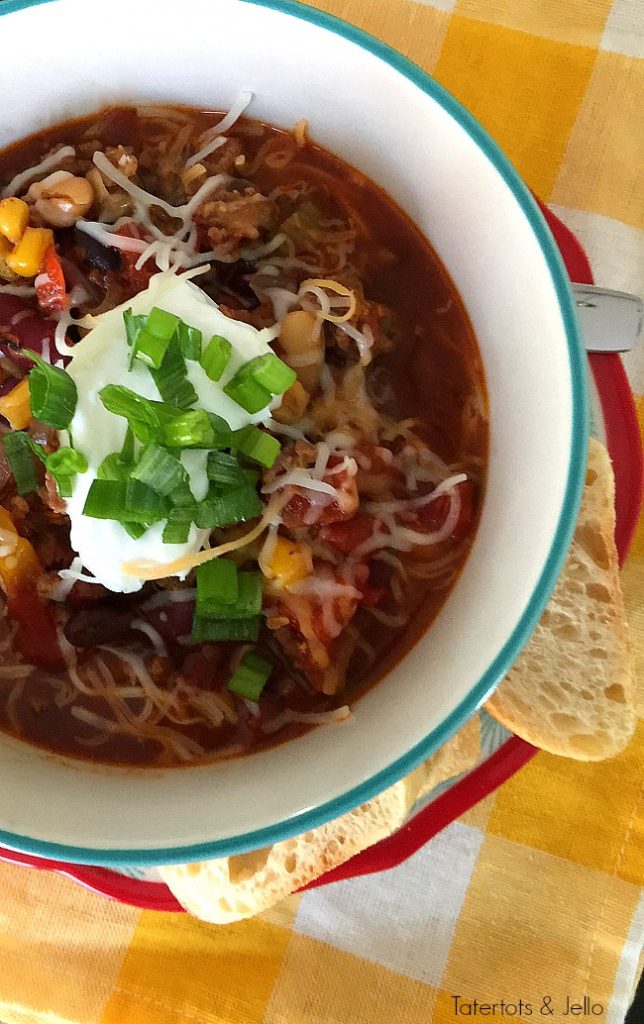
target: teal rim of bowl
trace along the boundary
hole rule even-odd
[[[571,452],[564,498],[551,548],[538,581],[513,632],[477,683],[446,719],[403,756],[357,786],[327,802],[305,810],[271,826],[225,839],[154,849],[96,849],[37,840],[0,829],[0,845],[53,860],[108,867],[147,866],[196,861],[236,855],[285,840],[333,820],[369,800],[405,776],[443,744],[472,716],[509,670],[530,637],[554,587],[570,545],[583,488],[587,453],[588,429],[587,362],[579,334],[572,294],[563,260],[537,204],[507,157],[472,115],[452,95],[414,63],[384,43],[339,18],[291,0],[239,0],[305,21],[342,37],[385,62],[444,108],[485,154],[511,190],[538,241],[554,285],[566,334],[572,387]],[[4,0],[0,5],[2,15],[58,0]]]

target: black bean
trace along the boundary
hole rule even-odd
[[[111,642],[122,637],[130,630],[133,612],[117,612],[113,606],[103,606],[82,610],[72,615],[63,630],[67,639],[74,647],[90,647]]]

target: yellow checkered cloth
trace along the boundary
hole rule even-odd
[[[588,766],[540,754],[505,785],[396,870],[293,896],[277,909],[247,922],[218,929],[179,915],[141,912],[92,895],[64,878],[0,863],[0,1019],[7,1024],[211,1024],[403,1024],[453,1024],[462,1016],[475,1017],[471,1002],[505,1004],[507,1016],[522,1016],[563,1021],[567,998],[600,1024],[621,1024],[632,993],[644,926],[644,823],[641,813],[643,731],[626,753],[609,763]],[[597,280],[608,287],[644,292],[643,194],[644,1],[636,0],[322,0],[316,5],[368,29],[433,73],[484,123],[531,186],[576,233],[589,254]],[[623,575],[641,673],[644,677],[644,524]],[[644,348],[626,359],[644,427]]]

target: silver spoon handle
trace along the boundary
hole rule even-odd
[[[586,350],[590,352],[625,352],[633,348],[640,336],[644,315],[644,302],[639,296],[585,284],[573,284],[572,288],[576,302],[577,314]]]

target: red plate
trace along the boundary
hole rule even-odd
[[[395,867],[414,853],[445,827],[507,780],[537,753],[537,749],[517,737],[508,740],[487,759],[418,813],[399,831],[306,886],[310,888]],[[636,414],[628,381],[619,356],[611,354],[590,355],[590,363],[602,408],[607,444],[613,463],[616,481],[616,542],[621,563],[625,559],[637,525],[642,497],[642,450]],[[181,906],[164,883],[127,877],[105,868],[60,863],[0,848],[0,859],[13,863],[53,871],[71,878],[93,891],[139,908],[163,911],[183,911]],[[580,283],[593,283],[592,273],[586,256],[577,240],[561,221],[540,203],[542,210],[562,254],[571,280]]]

